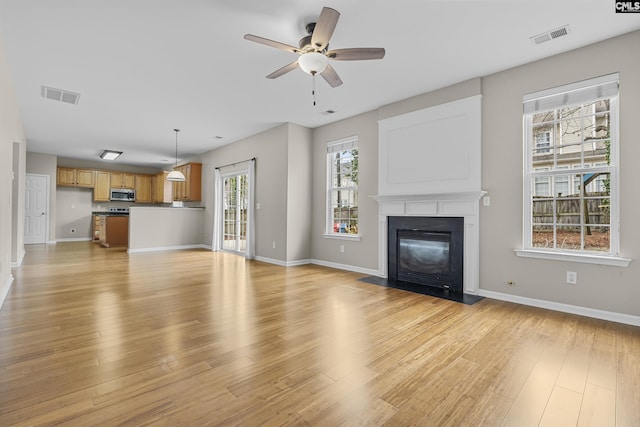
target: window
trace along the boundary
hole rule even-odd
[[[240,173],[223,177],[223,236],[222,249],[235,252],[246,252],[248,200],[249,198],[249,183],[248,174],[244,173]]]
[[[551,183],[549,177],[540,175],[535,177],[534,192],[534,197],[551,196]],[[542,168],[536,168],[535,171],[546,171],[550,169],[547,166]]]
[[[327,197],[327,235],[346,236],[353,236],[358,235],[358,143],[357,136],[334,142],[327,145],[327,174],[328,178],[327,185],[328,192]]]
[[[539,154],[550,153],[551,137],[551,132],[547,130],[545,131],[540,131],[536,136],[536,153]]]
[[[589,254],[611,256],[619,256],[617,183],[618,179],[618,75],[616,74],[529,95],[524,98],[525,155],[524,230],[524,249],[572,254]]]

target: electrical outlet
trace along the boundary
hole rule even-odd
[[[576,285],[577,283],[577,272],[569,271],[567,271],[566,274],[566,283]]]
[[[344,245],[340,245],[340,252],[343,253],[345,252],[345,248]]]
[[[490,206],[491,203],[490,198],[489,196],[484,196],[482,200],[483,200],[483,206]]]
[[[272,246],[275,250],[276,246],[276,241],[273,241],[272,244]]]

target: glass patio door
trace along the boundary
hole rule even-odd
[[[224,205],[223,217],[222,250],[240,253],[246,252],[247,224],[247,214],[249,191],[249,182],[247,174],[238,174],[223,177],[223,207]]]

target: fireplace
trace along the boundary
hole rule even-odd
[[[462,294],[463,289],[464,221],[464,217],[426,217],[388,216],[388,280],[403,282],[432,287]]]

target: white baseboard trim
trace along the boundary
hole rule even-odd
[[[9,275],[9,276],[7,280],[2,289],[0,289],[0,308],[1,308],[8,294],[14,279],[13,275]]]
[[[263,257],[257,256],[256,255],[255,260],[285,267],[290,267],[311,264],[342,270],[349,271],[369,275],[380,276],[377,270],[363,268],[349,265],[336,263],[314,259],[309,259],[290,261],[285,261]]]
[[[54,245],[58,242],[54,240],[53,240],[51,241],[47,241],[46,244],[52,244]]]
[[[151,252],[172,251],[176,250],[199,249],[208,249],[207,245],[198,244],[193,245],[183,245],[160,247],[141,248],[135,249],[127,249],[127,253],[138,253]]]
[[[22,263],[23,260],[26,253],[26,252],[23,247],[21,252],[18,254],[18,258],[16,262],[12,262],[11,264],[11,268],[15,268],[19,267]]]
[[[90,237],[85,237],[81,238],[63,238],[57,239],[56,243],[57,242],[73,242],[86,241],[90,241],[93,239]]]
[[[300,260],[288,261],[286,262],[286,266],[290,267],[292,266],[296,266],[307,265],[311,263],[311,260],[307,259],[303,259],[305,260]]]
[[[368,275],[373,276],[379,276],[378,270],[364,268],[355,266],[336,263],[321,260],[313,259],[309,261],[313,264],[327,267],[359,273]]]
[[[489,298],[516,303],[524,305],[573,314],[636,326],[640,326],[640,316],[629,315],[590,308],[530,298],[518,296],[497,292],[479,289],[478,295]]]
[[[295,261],[283,261],[281,260],[264,257],[259,256],[255,256],[254,260],[258,261],[276,265],[286,267],[288,267],[300,265],[309,264],[309,260]]]

